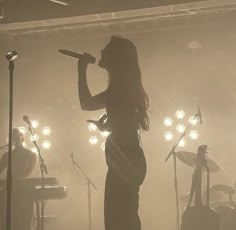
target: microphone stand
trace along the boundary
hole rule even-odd
[[[91,180],[85,173],[82,169],[77,162],[74,161],[73,154],[71,154],[72,162],[75,170],[76,168],[80,170],[80,171],[83,175],[86,181],[88,190],[88,209],[89,225],[89,230],[92,230],[91,212],[91,185],[96,191],[97,189],[97,188],[93,182]]]
[[[167,156],[165,160],[166,163],[172,154],[173,158],[174,166],[174,186],[175,190],[176,206],[176,221],[177,219],[176,228],[178,230],[180,230],[180,221],[179,204],[179,199],[178,188],[177,171],[176,155],[175,150],[178,145],[183,138],[183,137],[187,135],[188,131],[192,128],[192,124],[190,122],[189,125],[188,125],[183,133],[177,141],[175,145],[173,146],[171,150]],[[199,113],[196,113],[193,119],[194,121],[198,116],[199,118]]]
[[[11,230],[11,213],[12,193],[12,130],[13,110],[13,81],[14,63],[14,59],[8,59],[8,57],[6,56],[9,61],[10,82],[9,91],[9,136],[8,155],[8,159],[7,178],[7,197],[6,216],[6,230]]]
[[[39,161],[41,176],[41,183],[42,195],[44,192],[45,185],[44,182],[44,174],[48,174],[47,167],[43,158],[41,154],[41,152],[39,146],[37,144],[36,140],[32,140],[32,142],[35,146],[37,150],[39,157]],[[38,230],[44,230],[44,209],[45,207],[43,198],[42,197],[41,204],[41,218],[39,223],[38,221]],[[32,137],[35,133],[35,131],[29,124],[28,128],[30,132]]]

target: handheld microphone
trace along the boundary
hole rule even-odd
[[[86,58],[88,62],[89,63],[94,64],[96,62],[96,58],[89,54],[83,54],[67,50],[63,49],[59,49],[58,52],[62,54],[70,57],[77,58],[77,59],[86,57]]]
[[[198,103],[198,114],[200,122],[200,124],[203,124],[202,114],[200,109],[200,105]]]

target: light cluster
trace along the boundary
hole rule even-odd
[[[105,131],[99,131],[96,125],[92,123],[89,123],[88,126],[88,130],[92,133],[94,134],[91,137],[90,135],[89,142],[91,146],[94,146],[98,144],[101,143],[100,146],[103,151],[105,151],[105,142],[104,138],[108,137],[110,133],[111,132]],[[102,138],[102,139],[100,142],[99,140]]]
[[[52,144],[50,140],[49,141],[49,137],[51,134],[52,130],[47,126],[42,127],[41,130],[42,131],[36,132],[39,130],[40,126],[39,122],[36,120],[32,120],[31,122],[31,126],[36,130],[35,134],[31,135],[29,131],[27,131],[27,128],[23,126],[22,127],[18,127],[19,131],[23,133],[25,137],[25,139],[23,143],[23,146],[27,148],[28,146],[32,146],[32,142],[35,142],[41,147],[45,150],[47,150],[51,148]],[[36,147],[31,147],[30,150],[35,153],[37,153],[38,152]]]
[[[185,132],[187,126],[190,124],[195,128],[199,121],[197,117],[194,116],[190,116],[190,117],[186,119],[186,113],[182,110],[177,110],[175,113],[175,114],[174,118],[170,117],[168,117],[164,118],[163,123],[167,130],[164,134],[164,138],[166,141],[170,141],[174,139],[175,135],[176,137],[176,141],[178,137]],[[196,140],[199,138],[199,134],[197,130],[195,129],[190,131],[188,135],[188,138],[192,140]],[[185,146],[187,142],[186,137],[179,142],[178,146],[181,147],[185,147]]]

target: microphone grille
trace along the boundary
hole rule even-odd
[[[24,114],[23,119],[25,122],[29,121],[29,118],[26,114],[25,116]]]

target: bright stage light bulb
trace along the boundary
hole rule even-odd
[[[44,127],[42,130],[43,135],[48,136],[51,134],[51,129],[48,127]]]
[[[184,132],[186,128],[183,124],[178,124],[176,128],[176,130],[180,133],[184,133]]]
[[[172,132],[166,132],[164,135],[165,140],[168,141],[172,140],[174,135],[173,134]]]
[[[182,110],[177,110],[175,114],[175,115],[177,118],[178,119],[183,119],[185,116],[185,112]]]
[[[98,141],[98,138],[95,136],[91,136],[89,140],[89,143],[92,145],[96,145]]]
[[[45,149],[50,149],[51,147],[51,142],[48,140],[46,140],[42,142],[42,147]]]
[[[183,139],[182,138],[178,145],[180,147],[185,147],[186,143],[187,142]]]
[[[194,130],[193,130],[189,133],[189,137],[193,140],[194,140],[198,139],[199,135],[198,131]]]
[[[39,124],[40,123],[36,120],[32,120],[31,123],[31,124],[34,129],[38,128]]]
[[[101,132],[100,133],[102,137],[108,137],[110,133],[111,132],[105,131]]]
[[[166,117],[168,118],[165,118],[163,122],[165,126],[169,127],[172,126],[173,122],[173,121],[170,117]]]
[[[89,123],[88,126],[89,131],[92,132],[97,130],[97,126],[93,123]]]
[[[198,121],[198,120],[195,116],[191,116],[188,121],[190,124],[194,126],[197,125]]]

